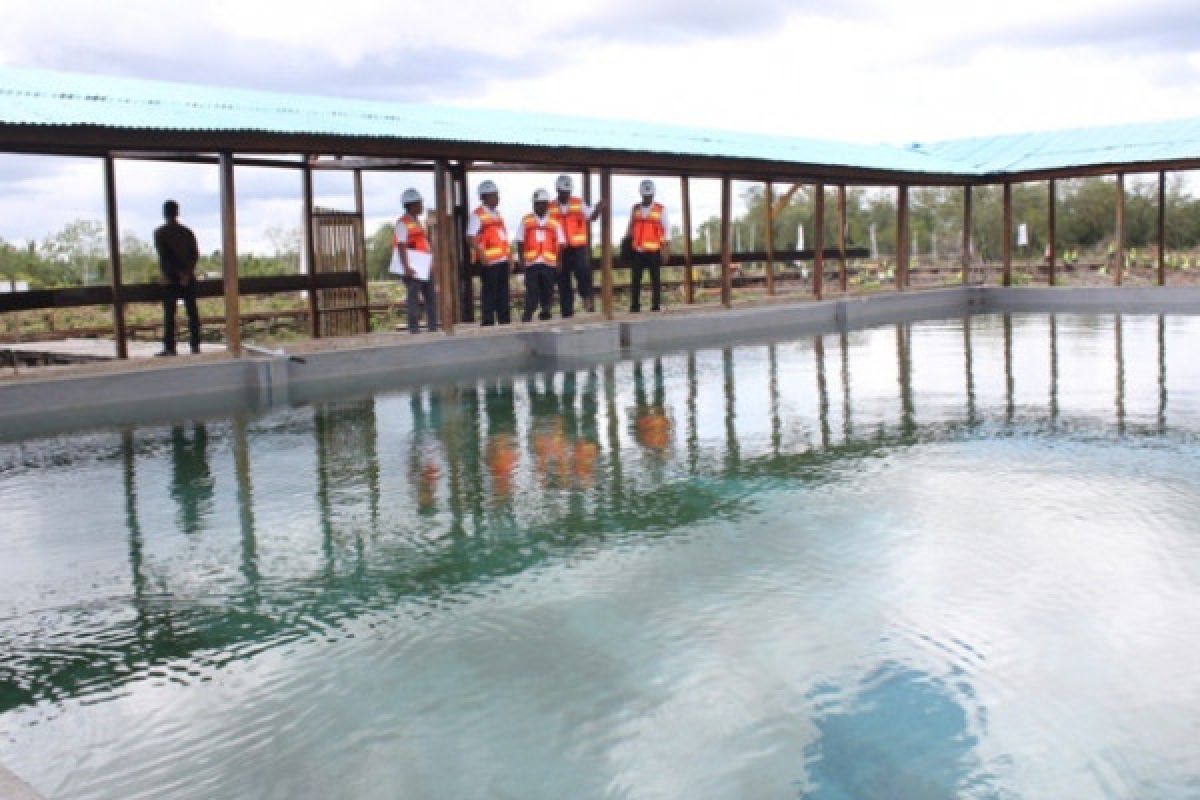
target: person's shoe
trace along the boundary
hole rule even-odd
[[[177,352],[173,350],[168,350],[164,349],[156,353],[154,357],[173,357],[177,355]]]
[[[540,312],[539,315],[539,320],[546,321],[544,320],[549,320],[552,318],[552,314],[549,312]]]
[[[532,315],[530,314],[528,315],[522,315],[521,320],[522,323],[529,323],[532,319]]]
[[[659,306],[653,306],[651,309],[652,312],[661,312],[662,310],[663,309]]]
[[[589,297],[585,299],[585,305],[586,311],[591,312],[595,312],[595,307],[594,298]]]
[[[495,324],[493,320],[485,320],[481,322],[481,327],[493,326]]]
[[[640,307],[632,307],[629,309],[630,313],[640,313],[641,310]]]
[[[190,348],[190,352],[193,354],[201,354],[201,349],[199,345],[195,345]]]
[[[568,313],[564,312],[560,315],[562,319],[568,319],[574,316],[574,312]]]

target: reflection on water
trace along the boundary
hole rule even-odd
[[[326,779],[355,796],[478,796],[674,796],[941,797],[1127,796],[1132,788],[1176,797],[1197,786],[1200,764],[1172,735],[1200,725],[1198,683],[1178,665],[1197,626],[1199,554],[1195,527],[1200,370],[1190,355],[1200,328],[1191,318],[1003,315],[637,357],[630,361],[426,387],[273,412],[0,445],[0,501],[6,509],[0,571],[8,588],[0,613],[0,758],[46,789],[67,796],[210,796],[217,786],[255,796],[316,793]],[[1125,616],[1153,607],[1149,644],[1108,615],[1074,559],[1074,533],[1135,549],[1090,568],[1147,594]],[[1044,670],[1079,671],[1116,651],[1129,657],[1104,672],[1102,717],[1080,690],[1059,718],[1022,714],[1023,698],[1059,697]],[[1148,746],[1130,726],[1141,708],[1123,670],[1146,671],[1131,639],[1153,649],[1175,717]],[[1100,753],[1080,744],[1057,772],[1020,760],[1063,749],[1061,725],[1116,731]],[[180,762],[203,743],[230,754],[228,761]],[[280,740],[277,728],[302,706],[310,721]],[[964,644],[988,631],[989,660]],[[1143,553],[1126,536],[1164,548]]]

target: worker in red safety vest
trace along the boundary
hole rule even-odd
[[[473,212],[468,223],[467,236],[475,262],[481,266],[482,289],[481,293],[482,325],[509,324],[511,307],[509,292],[509,278],[511,269],[510,246],[506,227],[498,209],[499,197],[498,188],[493,181],[485,180],[477,187],[481,203]]]
[[[540,306],[539,320],[550,320],[554,286],[557,281],[561,255],[566,242],[562,228],[548,213],[550,197],[546,189],[539,189],[532,194],[533,211],[522,218],[517,237],[517,246],[519,262],[525,271],[525,306],[522,321],[529,322],[532,318],[534,309]]]
[[[428,235],[420,218],[424,210],[422,197],[416,189],[410,188],[403,192],[401,199],[405,212],[395,223],[393,242],[393,265],[390,271],[401,273],[407,289],[406,317],[409,332],[418,334],[422,301],[425,309],[428,331],[435,331],[438,326],[436,295],[431,266],[432,249]]]
[[[652,311],[661,311],[661,268],[669,258],[669,223],[666,209],[662,204],[654,202],[655,186],[652,180],[643,180],[638,187],[643,202],[632,207],[626,235],[630,238],[633,251],[633,260],[631,272],[631,296],[630,311],[636,313],[640,311],[640,291],[643,272],[649,269],[652,289]]]
[[[560,224],[567,239],[558,276],[561,314],[564,319],[572,317],[574,313],[574,282],[588,312],[594,311],[594,303],[590,246],[590,223],[601,214],[603,203],[598,203],[592,208],[581,199],[572,195],[573,183],[570,175],[560,175],[556,181],[557,201],[550,204],[549,214]]]

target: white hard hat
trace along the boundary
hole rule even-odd
[[[412,203],[420,202],[422,198],[419,192],[414,188],[408,188],[403,193],[401,199],[402,205],[406,206]]]
[[[550,196],[547,190],[543,189],[537,189],[533,194],[532,198],[534,203],[543,202],[549,203],[550,199]]]
[[[487,194],[498,194],[498,189],[495,183],[490,180],[485,180],[479,184],[478,191],[479,196],[481,197]]]
[[[651,180],[647,179],[642,181],[639,186],[639,191],[642,196],[653,196],[655,193],[655,183]]]
[[[556,190],[561,191],[569,192],[573,190],[573,182],[571,176],[563,174],[559,176],[556,181]]]

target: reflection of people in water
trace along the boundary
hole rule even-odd
[[[590,489],[594,483],[596,464],[599,453],[597,423],[596,374],[593,370],[588,373],[587,384],[581,399],[581,414],[576,415],[576,374],[568,371],[564,376],[562,404],[565,427],[571,440],[571,477],[576,487]]]
[[[173,426],[171,433],[172,455],[172,479],[169,492],[178,505],[181,531],[192,534],[202,529],[202,518],[210,513],[214,489],[214,483],[207,459],[207,431],[204,423],[195,423],[190,441],[182,424]]]
[[[530,375],[526,380],[531,412],[531,440],[535,471],[543,486],[563,486],[569,473],[568,448],[565,427],[565,419],[557,396],[554,391],[554,375],[545,372],[541,377],[541,389],[538,388],[538,375]]]
[[[660,455],[665,454],[670,445],[672,436],[672,423],[665,402],[662,361],[656,357],[654,361],[653,386],[653,401],[647,401],[642,361],[638,361],[634,368],[634,390],[635,394],[634,423],[634,432],[637,442],[649,451]]]
[[[515,400],[512,386],[502,381],[487,388],[485,395],[485,414],[488,431],[486,458],[494,496],[501,499],[508,498],[512,494],[519,457],[516,436]]]
[[[439,435],[443,422],[441,398],[437,392],[430,393],[428,412],[425,407],[423,390],[414,390],[409,397],[413,421],[413,434],[409,470],[417,488],[417,512],[424,514],[432,513],[436,508],[436,498],[441,472],[441,456],[439,445]]]

